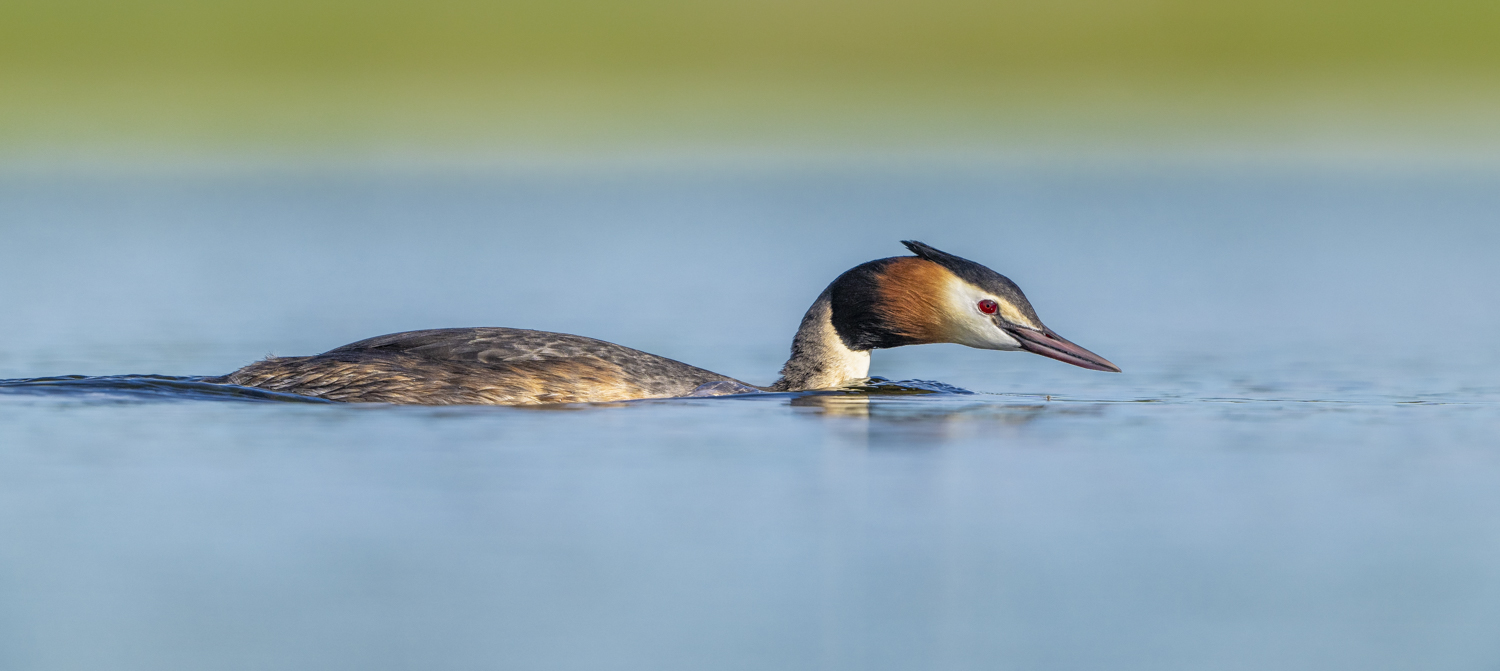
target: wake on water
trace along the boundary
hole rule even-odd
[[[12,379],[0,379],[0,394],[106,401],[198,401],[279,402],[334,404],[338,402],[314,397],[229,384],[206,382],[207,376],[117,375],[97,376],[69,375],[64,376]],[[773,395],[780,396],[797,396],[830,394],[853,395],[974,394],[967,390],[935,381],[915,380],[893,382],[877,376],[849,386],[832,390],[774,394],[736,383],[711,383],[696,390],[689,398],[718,398]]]

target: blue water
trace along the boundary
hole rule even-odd
[[[1190,162],[1073,164],[954,160],[916,164],[672,162],[400,168],[349,165],[30,169],[0,171],[0,633],[0,669],[1320,669],[1495,668],[1500,656],[1500,309],[1500,172],[1476,168]],[[750,395],[547,408],[403,407],[329,404],[196,382],[268,354],[308,354],[381,333],[446,326],[522,326],[598,336],[764,385],[774,378],[802,312],[830,278],[858,262],[899,253],[911,237],[990,265],[1020,284],[1051,328],[1122,366],[1123,375],[1086,371],[1032,355],[931,346],[876,352],[872,372],[919,390]]]

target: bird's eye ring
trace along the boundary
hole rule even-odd
[[[982,313],[992,315],[996,313],[999,307],[996,301],[988,299],[986,299],[979,301],[978,308]]]

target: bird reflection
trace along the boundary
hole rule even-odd
[[[830,428],[836,436],[871,447],[910,448],[936,447],[944,443],[992,431],[996,426],[1019,427],[1030,423],[1058,409],[1055,405],[1043,403],[1014,404],[989,402],[955,402],[950,399],[935,401],[921,398],[842,393],[803,395],[790,400],[791,407],[810,410],[807,414],[821,418],[857,421],[832,423]]]

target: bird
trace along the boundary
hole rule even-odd
[[[207,381],[291,393],[339,402],[435,405],[526,405],[587,403],[763,391],[790,392],[837,388],[867,380],[873,350],[932,343],[954,343],[980,349],[1031,352],[1090,370],[1120,372],[1120,367],[1047,329],[1017,284],[992,269],[917,241],[901,241],[913,255],[878,259],[852,267],[827,286],[803,316],[778,380],[762,388],[688,364],[605,341],[575,335],[514,328],[488,327],[421,330],[377,336],[312,356],[269,357]]]

